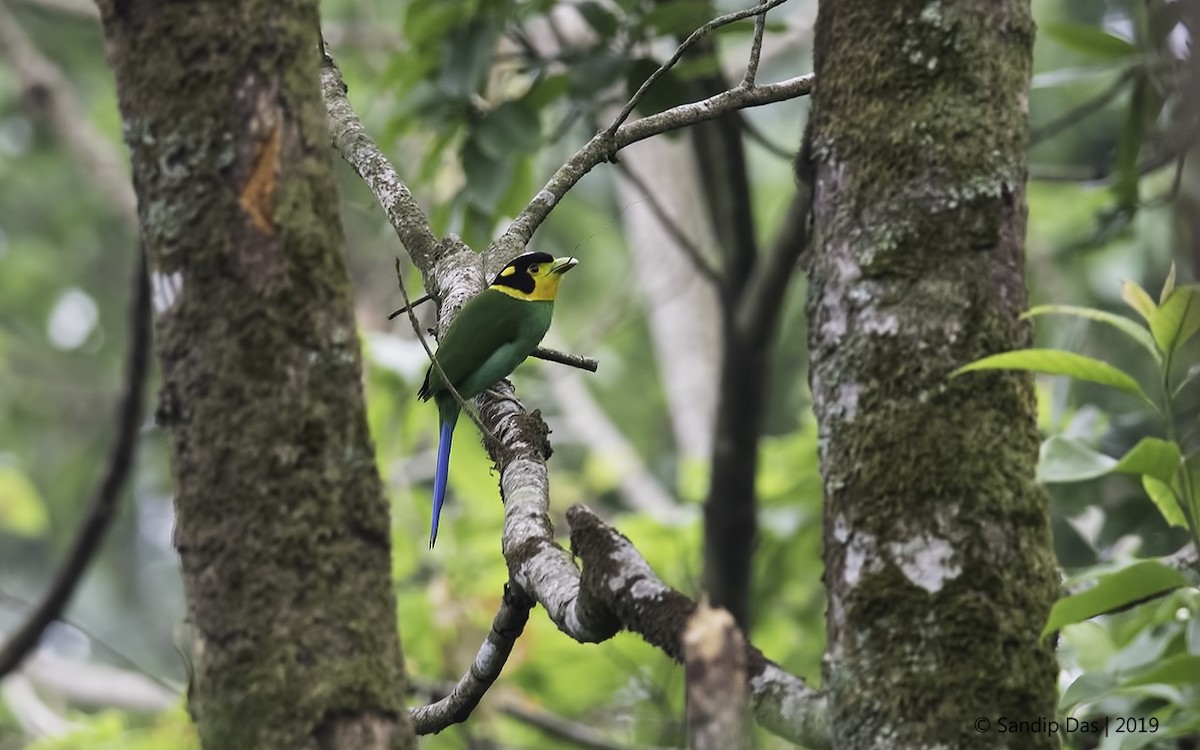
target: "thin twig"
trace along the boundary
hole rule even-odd
[[[597,359],[590,357],[557,351],[538,346],[530,356],[544,360],[573,367],[592,372],[597,372],[599,363]]]
[[[763,38],[765,30],[765,20],[767,11],[766,10],[755,16],[755,26],[753,39],[746,71],[741,85],[745,87],[751,87],[755,85],[755,80],[760,61]]]
[[[112,520],[115,508],[132,466],[142,414],[143,393],[149,367],[151,303],[145,252],[143,247],[138,254],[133,281],[133,296],[128,315],[129,342],[124,369],[124,385],[117,406],[117,428],[101,479],[94,492],[82,524],[62,565],[42,598],[0,650],[0,677],[15,669],[37,645],[44,630],[61,614],[95,554]]]
[[[633,169],[623,162],[618,161],[616,165],[624,177],[642,193],[651,211],[666,231],[670,234],[699,275],[719,291],[721,285],[721,278],[715,268],[708,263],[699,247],[667,212],[657,196]]]
[[[491,431],[481,420],[474,410],[461,395],[445,373],[439,360],[425,338],[420,325],[412,309],[413,305],[409,299],[403,279],[400,258],[396,257],[395,262],[396,273],[399,289],[405,302],[404,312],[406,311],[413,330],[426,352],[433,367],[462,410],[466,412],[470,418],[485,436],[495,441],[495,437]]]
[[[680,60],[686,50],[697,41],[718,28],[752,16],[763,14],[788,0],[769,0],[760,5],[718,17],[695,30],[676,50],[668,60],[647,78],[626,104],[606,131],[607,137],[612,138],[650,88],[671,68]],[[751,85],[744,88],[752,88]]]
[[[392,320],[401,314],[408,312],[412,309],[426,302],[434,300],[432,296],[428,294],[423,294],[423,295],[411,303],[404,306],[394,311],[387,316],[387,320]]]

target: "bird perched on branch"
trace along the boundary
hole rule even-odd
[[[460,404],[446,384],[447,379],[463,400],[473,398],[506,377],[535,350],[550,326],[554,303],[562,276],[579,262],[573,257],[555,258],[545,252],[530,252],[515,258],[499,272],[489,287],[466,303],[443,336],[418,395],[421,400],[434,399],[439,411],[440,433],[431,525],[430,549],[436,541],[440,513],[446,493],[448,468],[453,432],[460,410]]]

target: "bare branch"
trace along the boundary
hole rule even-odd
[[[592,372],[597,372],[599,363],[595,358],[558,351],[538,346],[530,356],[544,360]]]
[[[82,524],[61,567],[38,604],[0,649],[0,676],[8,674],[35,648],[45,628],[61,614],[95,553],[112,519],[115,507],[132,466],[138,431],[141,422],[143,393],[149,367],[150,331],[150,291],[144,250],[139,250],[133,281],[134,295],[130,306],[127,327],[130,337],[124,368],[124,386],[117,405],[117,426],[101,480],[94,491]]]
[[[765,20],[767,11],[766,10],[755,16],[755,26],[753,39],[746,71],[741,85],[749,87],[754,85],[760,61],[763,38],[765,30]]]
[[[754,7],[722,16],[703,25],[686,38],[667,61],[648,77],[630,99],[605,132],[608,137],[613,137],[649,89],[671,68],[681,59],[685,51],[696,42],[716,29],[734,22],[757,15],[760,19],[769,10],[788,0],[769,0]],[[753,88],[753,80],[751,76],[749,82],[744,82],[740,88]],[[759,48],[761,48],[761,39],[759,39]]]
[[[387,316],[387,320],[392,320],[402,314],[410,312],[420,305],[426,302],[433,301],[433,297],[428,294],[423,294],[415,300],[410,302],[406,300],[406,304],[391,313]]]
[[[517,639],[523,631],[534,602],[523,590],[510,584],[505,586],[503,599],[491,627],[470,668],[446,696],[429,705],[412,709],[410,713],[415,731],[419,736],[439,732],[451,725],[465,721],[497,678],[508,658]]]
[[[700,101],[678,106],[624,125],[613,136],[604,131],[595,136],[560,167],[524,210],[514,220],[503,236],[492,243],[487,254],[510,258],[519,253],[558,202],[592,168],[615,155],[618,150],[646,138],[715,118],[728,111],[769,104],[810,94],[814,80],[811,73],[775,83],[750,87],[739,86],[717,95]]]
[[[347,88],[332,56],[325,49],[321,71],[321,83],[329,124],[330,136],[333,144],[369,187],[383,209],[405,248],[416,264],[423,269],[431,266],[438,258],[439,245],[431,229],[427,218],[409,189],[363,126],[346,97]]]

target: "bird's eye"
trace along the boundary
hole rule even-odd
[[[530,266],[529,266],[528,270],[531,275],[536,275],[539,271],[539,266],[535,264]]]

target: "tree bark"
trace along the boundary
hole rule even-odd
[[[359,354],[318,74],[318,4],[310,0],[168,3],[141,0],[101,0],[101,15],[131,156],[140,222],[152,267],[157,306],[156,347],[165,378],[158,417],[173,430],[173,468],[177,490],[175,535],[195,637],[189,703],[204,748],[235,750],[246,748],[399,748],[416,746],[407,712],[390,571],[390,522],[364,413]]]
[[[1029,345],[1029,328],[1017,318],[1027,303],[1023,277],[1028,90],[1034,29],[1028,0],[823,0],[817,22],[810,159],[799,167],[813,179],[815,232],[808,303],[812,391],[820,428],[820,457],[826,500],[824,541],[829,597],[827,683],[831,699],[832,745],[839,748],[994,747],[1049,748],[1059,745],[1055,735],[998,733],[998,718],[1029,721],[1055,715],[1057,670],[1051,647],[1037,640],[1058,587],[1044,494],[1033,479],[1038,445],[1031,378],[1010,372],[950,379],[952,370],[983,355]]]

